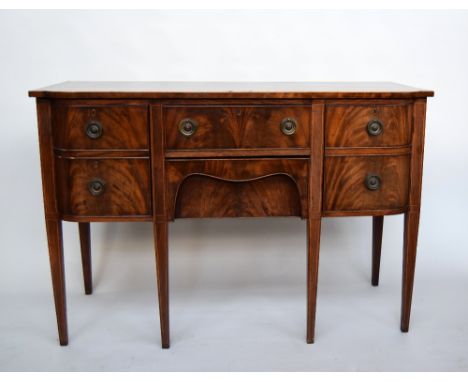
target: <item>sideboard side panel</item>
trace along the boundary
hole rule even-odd
[[[413,120],[412,143],[410,181],[409,209],[419,211],[421,200],[422,183],[423,161],[424,150],[425,130],[426,108],[426,99],[418,99],[414,102],[413,111]]]

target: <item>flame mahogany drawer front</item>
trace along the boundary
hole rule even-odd
[[[168,189],[166,201],[169,207],[168,212],[171,218],[234,217],[295,216],[303,217],[307,216],[307,195],[308,191],[307,180],[309,169],[308,159],[294,158],[282,158],[242,159],[231,159],[175,160],[167,160],[166,169],[168,181]]]
[[[405,333],[409,327],[421,194],[426,101],[434,92],[391,83],[150,83],[91,83],[69,82],[29,92],[36,99],[46,226],[60,345],[68,344],[62,228],[62,220],[78,222],[85,293],[92,294],[90,223],[108,221],[151,221],[154,229],[156,266],[162,348],[169,348],[169,223],[178,218],[291,216],[307,220],[307,315],[306,338],[308,343],[314,342],[321,222],[323,216],[372,216],[371,284],[378,285],[384,215],[404,213],[403,285],[400,326]]]
[[[110,150],[129,149],[149,150],[148,111],[147,105],[122,105],[110,103],[100,104],[66,103],[62,102],[54,106],[53,110],[54,124],[54,139],[55,147],[61,149],[83,149],[96,150],[103,149]]]
[[[234,105],[230,106],[215,104],[210,105],[194,105],[164,106],[163,113],[166,141],[166,148],[170,150],[191,149],[220,149],[243,148],[252,149],[261,148],[305,148],[309,147],[311,109],[310,104],[289,106],[281,105]]]
[[[408,202],[410,159],[409,154],[399,156],[373,156],[369,157],[357,156],[327,157],[325,161],[324,188],[324,211],[351,211],[362,212],[370,210],[394,210],[399,213],[405,208]]]
[[[345,104],[344,102],[328,104],[325,115],[325,147],[379,147],[402,146],[410,145],[411,141],[411,111],[410,102],[406,101],[396,101],[383,103],[362,102]]]
[[[139,215],[151,216],[150,160],[141,158],[135,159],[120,158],[104,159],[81,159],[57,158],[57,172],[59,182],[57,186],[59,207],[61,213],[66,217],[102,217],[113,216],[117,217]]]

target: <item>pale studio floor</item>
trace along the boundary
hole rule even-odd
[[[451,248],[436,245],[429,239],[444,227],[422,225],[410,333],[402,334],[399,330],[402,228],[402,216],[386,219],[382,257],[381,284],[378,288],[370,286],[370,256],[371,218],[325,219],[323,224],[316,333],[316,344],[305,344],[306,292],[305,222],[298,219],[244,219],[176,221],[170,228],[171,348],[165,351],[160,348],[151,224],[93,224],[94,277],[95,293],[85,297],[82,285],[77,230],[75,224],[65,223],[65,241],[70,340],[69,347],[58,347],[44,232],[39,228],[33,236],[16,242],[8,257],[2,253],[0,335],[0,370],[91,370],[241,371],[410,370],[468,370],[468,306],[466,298],[468,261],[461,247],[454,243]]]

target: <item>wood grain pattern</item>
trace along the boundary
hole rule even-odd
[[[272,190],[268,191],[275,200],[261,200],[267,191],[261,188],[267,184],[290,189],[290,184],[285,182],[283,178],[288,176],[294,184],[299,196],[301,217],[307,217],[308,173],[308,159],[293,159],[234,159],[188,160],[166,160],[168,210],[167,215],[174,219],[179,194],[185,199],[191,195],[198,195],[199,191],[195,187],[200,184],[200,179],[188,181],[186,186],[182,189],[183,196],[180,189],[185,180],[194,175],[209,177],[231,182],[258,183],[250,186],[223,185],[220,191],[236,190],[244,192],[245,201],[235,196],[230,196],[225,193],[210,193],[211,198],[210,203],[198,202],[210,209],[206,211],[201,210],[196,213],[206,217],[212,210],[210,204],[220,205],[224,202],[233,204],[224,206],[223,212],[235,216],[252,211],[253,203],[257,203],[256,212],[275,211],[295,212],[297,209],[291,207],[294,202],[294,197],[286,196],[280,197],[276,191]],[[183,216],[185,206],[182,202],[178,208],[178,213]],[[213,181],[203,181],[210,189],[214,186]],[[258,179],[276,175],[277,177],[259,182]],[[191,203],[189,207],[192,212],[195,207]],[[282,206],[268,205],[276,203],[284,205]]]
[[[65,215],[92,216],[151,215],[151,194],[149,159],[77,159],[59,158],[57,162],[58,177],[61,181],[59,185],[59,196],[60,212]],[[88,183],[96,178],[101,179],[105,182],[105,190],[102,195],[92,196],[88,189]]]
[[[54,108],[54,135],[55,147],[61,149],[87,149],[91,150],[106,149],[149,149],[148,138],[148,107],[144,105],[80,104],[59,102]],[[102,136],[96,139],[89,138],[86,133],[86,128],[92,121],[100,124],[102,128]]]
[[[401,156],[331,157],[325,158],[325,169],[324,180],[325,184],[324,197],[324,211],[348,211],[382,209],[399,209],[407,206],[408,202],[410,156],[405,155]],[[367,189],[365,185],[365,179],[368,174],[377,174],[381,179],[381,189],[372,191]]]
[[[219,149],[242,148],[305,148],[309,146],[310,122],[310,106],[306,105],[290,106],[279,105],[273,106],[258,105],[252,106],[239,105],[235,106],[230,106],[215,104],[209,105],[197,105],[167,106],[163,108],[167,150],[184,149]],[[179,122],[187,118],[194,120],[199,125],[196,131],[191,137],[184,137],[179,131]],[[295,134],[289,136],[282,133],[280,128],[282,120],[288,117],[297,120],[297,129]]]
[[[204,175],[193,175],[186,177],[179,188],[175,209],[175,218],[234,217],[299,216],[301,216],[301,202],[295,182],[288,175],[277,174],[245,182],[232,182]]]
[[[326,110],[326,117],[325,121],[326,137],[325,143],[326,147],[373,147],[406,146],[410,144],[411,140],[411,118],[409,102],[396,102],[392,104],[374,104],[370,103],[352,104],[328,104]],[[373,120],[380,120],[383,124],[383,132],[377,136],[373,136],[368,133],[367,128],[368,123]]]

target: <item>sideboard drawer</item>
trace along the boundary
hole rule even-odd
[[[63,149],[113,149],[149,149],[148,138],[148,110],[146,105],[84,105],[64,103],[59,103],[54,108],[54,143],[56,148]]]
[[[60,211],[63,215],[78,216],[118,216],[151,215],[151,200],[150,167],[149,159],[145,158],[131,159],[80,159],[58,158],[57,163],[59,206]]]
[[[410,155],[400,155],[398,156],[343,156],[329,157],[325,158],[324,188],[324,211],[346,211],[391,210],[404,208],[408,202]]]
[[[167,160],[165,169],[167,180],[166,204],[168,208],[168,215],[171,219],[178,218],[273,216],[297,216],[306,217],[308,213],[307,209],[309,160],[300,158],[260,158],[254,159],[238,158],[236,159],[209,159]]]
[[[310,105],[250,105],[246,106],[234,105],[181,105],[171,106],[164,106],[163,122],[166,136],[166,148],[170,150],[179,149],[204,149],[259,148],[307,148],[309,144],[311,111]]]
[[[410,105],[407,101],[393,104],[372,104],[368,103],[360,104],[330,104],[326,106],[325,123],[325,147],[378,147],[401,146],[409,145],[411,140],[411,122]]]

